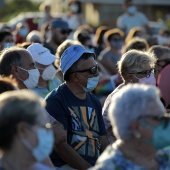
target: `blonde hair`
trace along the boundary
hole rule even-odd
[[[146,64],[149,64],[153,69],[157,60],[154,54],[155,53],[151,53],[144,51],[146,52],[142,51],[134,50],[130,50],[124,54],[118,62],[118,70],[124,80],[123,76],[127,73],[133,73],[143,71],[144,68]]]

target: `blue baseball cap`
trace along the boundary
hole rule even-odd
[[[65,75],[65,74],[72,65],[78,60],[79,60],[79,57],[80,59],[82,55],[86,53],[87,54],[92,54],[94,57],[95,59],[96,57],[95,53],[91,52],[87,50],[81,45],[72,45],[66,49],[61,56],[60,63],[60,67],[62,71],[63,75]]]
[[[58,18],[56,19],[51,21],[49,25],[49,28],[54,28],[55,30],[55,28],[67,30],[71,31],[71,30],[67,22],[60,18]]]

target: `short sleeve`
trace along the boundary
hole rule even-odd
[[[64,107],[62,100],[61,94],[60,97],[58,93],[56,96],[49,96],[45,99],[46,101],[46,109],[49,114],[58,121],[63,124],[64,127],[67,131],[68,126],[67,113],[66,108],[68,107]]]

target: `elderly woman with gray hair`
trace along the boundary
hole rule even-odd
[[[170,147],[165,147],[170,145],[170,139],[169,135],[170,125],[170,119],[164,116],[165,111],[164,107],[159,98],[159,91],[157,87],[144,85],[145,84],[130,84],[120,89],[114,96],[111,101],[109,109],[109,117],[111,121],[112,127],[113,132],[118,140],[114,143],[106,148],[106,149],[98,159],[95,166],[89,170],[92,170],[135,170],[166,170],[170,169]]]
[[[108,117],[108,110],[111,100],[112,96],[124,86],[128,84],[129,83],[141,83],[145,84],[156,85],[156,81],[154,75],[154,69],[156,61],[156,58],[153,53],[151,53],[135,50],[130,50],[124,54],[118,62],[118,70],[123,80],[123,83],[116,88],[107,98],[105,101],[103,108],[103,117],[105,125],[107,132],[108,138],[111,144],[112,143],[115,141],[114,135],[113,137],[112,129],[109,118]]]

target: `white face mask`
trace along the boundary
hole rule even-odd
[[[52,130],[48,130],[43,128],[40,128],[36,130],[37,137],[38,139],[38,143],[37,147],[33,148],[33,147],[27,140],[23,139],[21,139],[22,143],[29,149],[31,150],[34,157],[38,162],[40,162],[44,160],[48,157],[51,152],[53,148],[54,140],[54,136]]]
[[[40,68],[37,69],[44,70],[41,76],[44,80],[52,80],[56,74],[57,71],[53,65],[53,64],[50,65],[44,69]]]
[[[81,86],[83,85],[79,84],[81,87],[84,87],[83,88],[85,92],[89,92],[93,91],[96,87],[98,83],[99,79],[99,76],[95,76],[97,77],[88,78],[87,80],[87,84],[86,87]],[[86,79],[85,77],[81,75],[82,77]]]
[[[36,69],[27,70],[21,67],[18,67],[21,69],[27,72],[28,72],[29,76],[28,79],[24,80],[23,80],[22,79],[18,77],[25,85],[28,89],[32,89],[36,87],[38,84],[39,79],[40,75],[39,71],[40,70]]]

